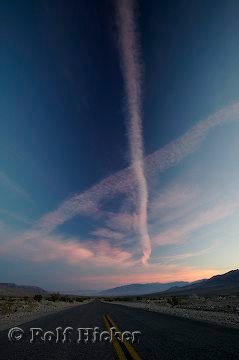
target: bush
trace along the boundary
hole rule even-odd
[[[43,296],[41,294],[37,294],[34,296],[34,300],[38,302],[40,302],[42,300]]]
[[[47,300],[55,302],[58,301],[60,301],[61,297],[59,293],[54,293],[50,295],[47,299]]]
[[[198,301],[200,299],[198,295],[196,294],[194,294],[190,297],[192,301]]]
[[[68,300],[69,299],[65,296],[61,296],[59,300],[63,302],[67,302]]]
[[[84,301],[80,298],[75,298],[75,301],[80,302]]]
[[[178,297],[174,296],[172,298],[168,298],[167,301],[167,302],[173,306],[176,306],[180,304],[180,299]]]

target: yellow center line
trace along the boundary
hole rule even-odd
[[[123,337],[123,342],[125,346],[130,354],[133,360],[141,360],[140,356],[138,354],[131,344],[124,338]],[[119,334],[122,335],[122,333],[119,329],[118,327],[109,315],[107,315],[107,317],[110,322],[117,331],[121,333]]]
[[[127,360],[127,359],[124,353],[119,344],[114,335],[112,337],[112,343],[117,354],[118,358],[118,360]],[[103,318],[105,322],[107,329],[109,332],[110,334],[111,330],[110,329],[111,327],[106,317],[104,315]]]

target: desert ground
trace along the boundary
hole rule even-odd
[[[143,298],[139,296],[134,298],[130,297],[109,298],[105,298],[104,301],[127,306],[143,309],[150,311],[168,314],[196,320],[200,320],[230,327],[239,328],[239,296],[234,295],[230,296],[223,296],[203,297],[195,295],[191,295],[193,296],[181,297]]]
[[[28,321],[34,320],[48,314],[54,313],[58,311],[76,306],[87,303],[90,299],[77,297],[75,298],[63,296],[59,296],[58,294],[53,294],[47,297],[15,297],[10,297],[6,296],[0,298],[0,330],[4,330]]]

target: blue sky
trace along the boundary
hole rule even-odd
[[[2,49],[0,63],[1,88],[0,95],[0,265],[1,281],[40,285],[48,289],[104,288],[132,282],[195,280],[237,268],[239,196],[238,182],[239,86],[239,26],[237,17],[239,6],[238,1],[179,1],[138,1],[132,13],[135,27],[131,29],[121,17],[117,1],[100,1],[96,1],[24,2],[13,1],[0,5],[2,17]],[[143,148],[140,154],[139,144],[134,141],[135,129],[131,122],[134,109],[140,109],[139,127]],[[134,74],[140,74],[140,96],[126,89],[134,79]],[[133,62],[129,66],[132,49],[124,40],[131,39],[138,50]],[[129,105],[131,99],[136,99],[137,106],[132,110]],[[144,205],[147,211],[146,218],[141,216]],[[136,161],[143,166],[133,168]],[[149,235],[147,245],[143,234]],[[146,186],[146,192],[142,191],[142,184]],[[125,0],[126,10],[130,3]]]

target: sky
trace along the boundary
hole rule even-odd
[[[238,268],[239,236],[239,145],[239,44],[238,1],[160,1],[113,0],[91,1],[13,1],[0,3],[1,22],[0,96],[0,281],[40,286],[48,290],[102,289],[130,283],[193,281]]]

